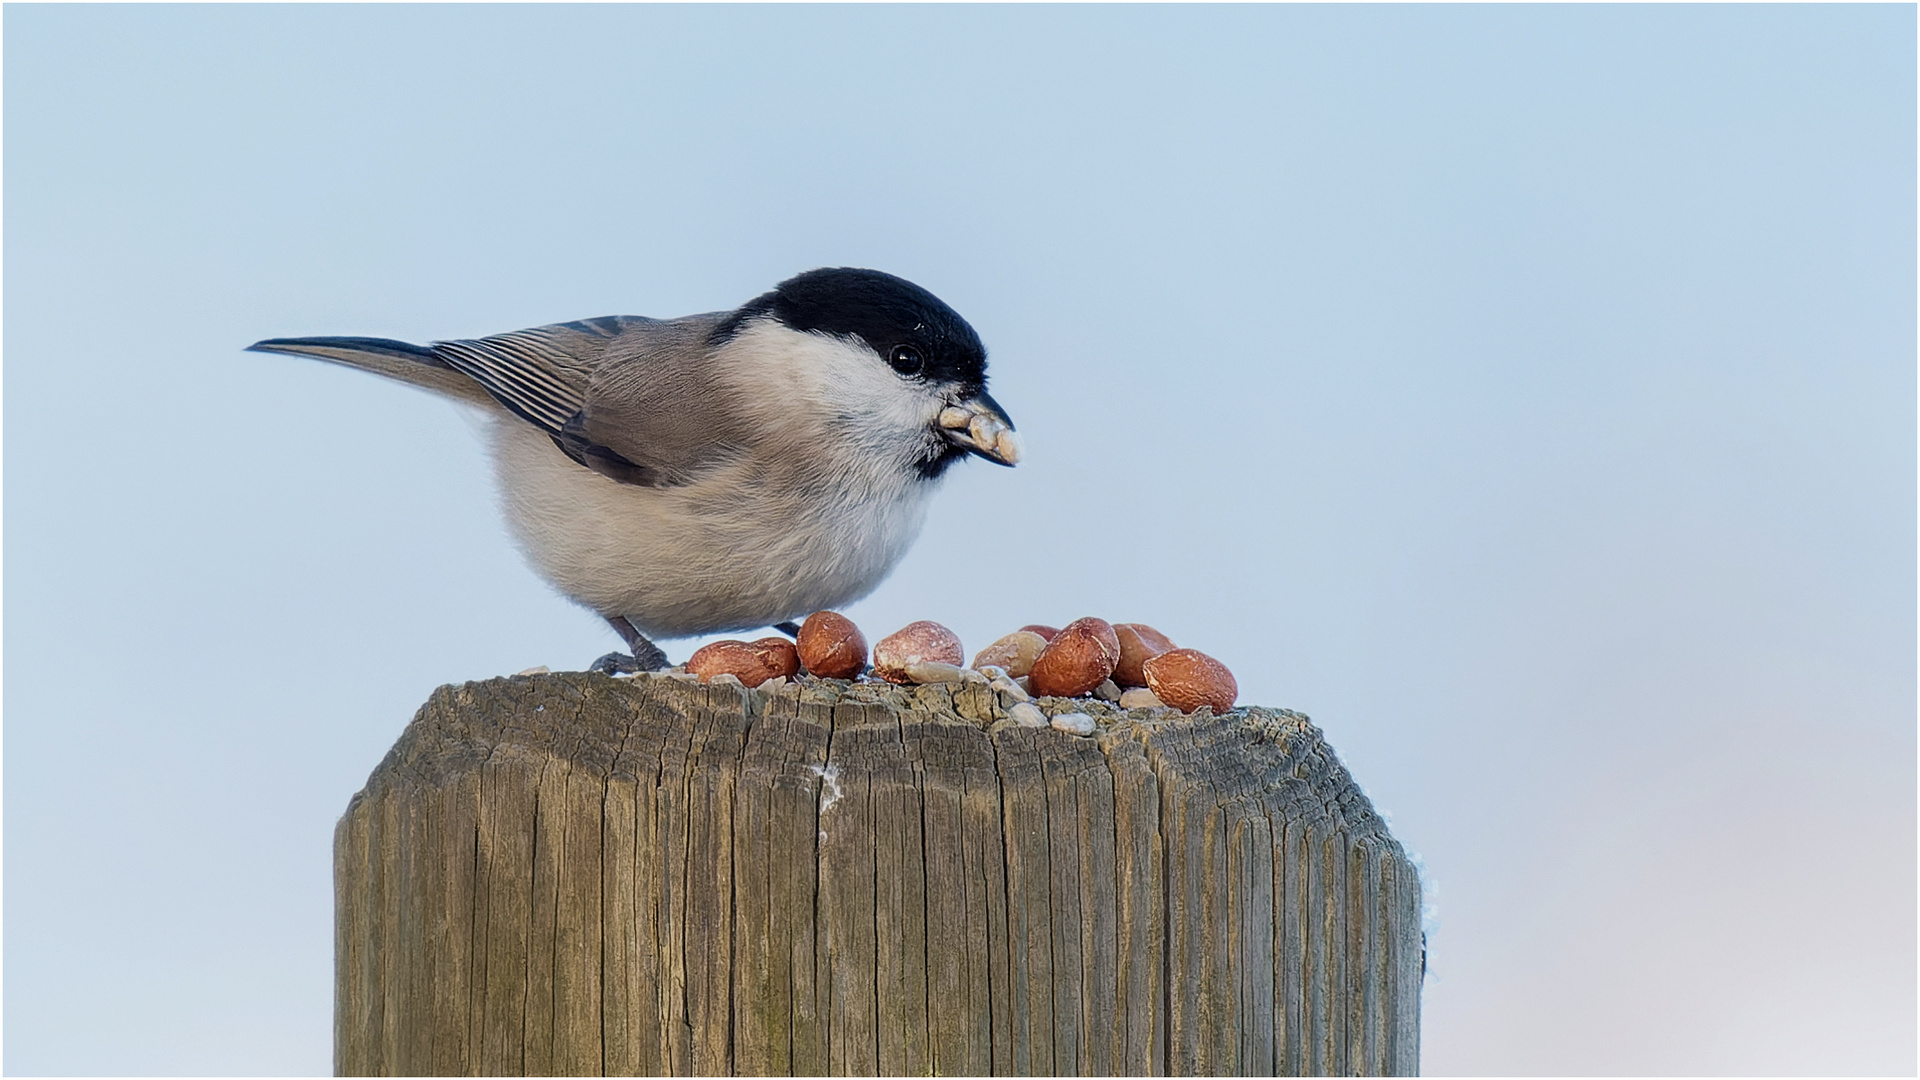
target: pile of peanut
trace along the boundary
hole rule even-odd
[[[1180,648],[1152,627],[1136,623],[1111,624],[1096,617],[1080,618],[1062,628],[1031,624],[1001,638],[976,654],[969,668],[959,637],[938,622],[917,621],[881,639],[871,650],[859,628],[842,614],[824,610],[806,618],[794,643],[779,637],[714,642],[693,653],[683,671],[705,683],[721,676],[749,687],[795,678],[802,671],[819,678],[858,679],[864,674],[899,685],[982,681],[1017,700],[1008,715],[1021,725],[1052,726],[1082,734],[1091,734],[1095,722],[1084,713],[1057,714],[1050,719],[1031,703],[1031,697],[1068,698],[1090,696],[1128,709],[1169,707],[1187,713],[1206,707],[1217,713],[1230,709],[1237,698],[1237,684],[1226,666],[1197,650]]]

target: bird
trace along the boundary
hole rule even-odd
[[[422,388],[481,411],[507,530],[535,572],[568,598],[605,618],[630,651],[603,656],[590,667],[605,672],[658,671],[668,662],[655,640],[773,627],[793,636],[799,618],[867,596],[894,569],[922,529],[932,494],[955,463],[968,456],[1011,467],[1022,458],[1022,443],[1007,412],[987,393],[987,351],[972,326],[936,295],[901,277],[868,268],[830,267],[801,272],[732,310],[671,318],[607,316],[425,346],[373,337],[272,337],[247,349],[330,361]]]

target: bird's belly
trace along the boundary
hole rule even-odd
[[[494,449],[504,513],[516,541],[536,570],[572,599],[606,616],[624,615],[648,636],[673,637],[756,628],[848,603],[872,591],[902,557],[924,522],[930,484],[913,479],[893,486],[852,480],[803,493],[778,482],[755,481],[748,465],[680,487],[651,488],[620,484],[585,469],[561,454],[542,433],[514,420],[494,424]]]

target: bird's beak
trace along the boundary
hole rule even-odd
[[[1022,455],[1022,445],[1012,422],[1003,409],[983,390],[972,398],[957,405],[945,408],[939,415],[938,423],[950,441],[972,453],[1002,465],[1011,466],[1017,464]]]

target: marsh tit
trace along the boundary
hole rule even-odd
[[[920,531],[934,487],[956,461],[971,454],[1010,467],[1022,456],[1012,422],[986,390],[986,352],[972,326],[926,289],[880,271],[833,267],[801,273],[734,310],[672,319],[612,316],[424,346],[377,338],[319,337],[263,340],[250,349],[317,358],[381,374],[484,410],[502,506],[511,534],[536,571],[569,597],[605,617],[633,654],[601,658],[602,669],[658,670],[666,658],[650,640],[777,626],[792,632],[791,620],[866,596],[892,570]]]

